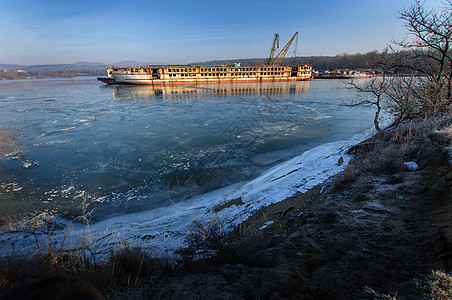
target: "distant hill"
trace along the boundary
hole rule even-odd
[[[81,62],[73,64],[60,64],[38,65],[26,65],[4,64],[0,64],[0,69],[18,70],[33,71],[55,71],[76,70],[76,71],[83,70],[87,70],[103,68],[101,69],[105,69],[106,65],[102,63],[86,63]]]
[[[85,62],[81,61],[73,64],[59,64],[37,65],[26,65],[8,64],[4,64],[0,63],[0,70],[8,69],[11,70],[39,71],[53,71],[76,70],[86,70],[97,69],[101,68],[104,69],[108,66],[130,66],[153,65],[164,65],[164,63],[158,62],[148,62],[126,61],[122,61],[114,63],[107,64],[100,62]]]
[[[12,64],[1,64],[0,62],[0,69],[4,69],[17,70],[21,69],[21,66],[20,65]]]
[[[92,66],[105,66],[106,64],[99,62],[76,62],[78,63],[74,63],[74,65]]]

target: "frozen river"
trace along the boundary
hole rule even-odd
[[[106,86],[92,78],[59,79],[0,81],[0,122],[2,126],[14,126],[21,135],[20,143],[26,152],[19,160],[9,157],[0,161],[0,215],[5,216],[28,212],[50,212],[69,217],[79,214],[81,201],[85,198],[93,209],[94,222],[116,216],[171,207],[185,207],[196,204],[198,196],[221,188],[251,181],[272,168],[323,144],[346,140],[371,128],[373,113],[369,108],[349,108],[342,105],[357,95],[340,80],[315,80],[303,82],[268,83],[216,84],[197,86],[159,88],[130,86]],[[171,214],[171,209],[166,209],[165,213]]]

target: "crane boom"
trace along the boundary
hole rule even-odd
[[[298,34],[298,30],[285,46],[277,56],[272,62],[270,65],[272,66],[276,66],[280,65],[280,64],[282,60],[285,56],[291,45],[293,41]]]
[[[275,33],[275,37],[273,43],[269,57],[267,61],[267,65],[271,65],[273,63],[274,59],[274,55],[276,48],[279,48],[279,34],[277,33]]]

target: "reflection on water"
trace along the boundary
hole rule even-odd
[[[264,96],[276,98],[280,98],[298,94],[308,93],[310,87],[311,81],[300,81],[296,82],[266,82],[226,83],[213,83],[201,84],[193,86],[134,86],[120,85],[108,86],[111,90],[114,99],[129,98],[140,100],[159,96],[166,100],[184,97],[185,98],[198,98],[200,94],[213,94],[221,96],[234,96],[247,97]]]

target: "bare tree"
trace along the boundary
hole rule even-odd
[[[382,131],[379,124],[381,111],[385,108],[387,100],[387,91],[390,86],[390,82],[386,76],[380,77],[374,77],[368,80],[361,80],[357,81],[353,79],[349,84],[353,87],[358,91],[358,96],[350,101],[350,103],[346,105],[352,107],[359,106],[375,106],[376,110],[374,118],[374,126],[377,131]]]
[[[421,76],[410,85],[413,94],[417,101],[418,110],[411,112],[420,115],[433,115],[450,110],[452,102],[452,7],[452,0],[443,1],[443,7],[440,9],[434,9],[426,11],[424,7],[424,2],[416,0],[411,6],[400,11],[399,18],[405,22],[405,26],[409,34],[407,38],[400,42],[393,42],[398,46],[405,50],[410,50],[406,59],[399,64],[393,66],[403,68]]]
[[[452,105],[452,0],[444,0],[441,9],[425,10],[423,1],[416,0],[411,6],[400,11],[399,18],[404,21],[408,32],[407,38],[399,42],[393,42],[397,48],[390,46],[391,54],[387,49],[379,54],[377,64],[381,66],[384,74],[391,74],[391,78],[384,76],[378,79],[372,79],[368,82],[351,84],[361,93],[367,94],[366,98],[361,96],[351,101],[350,106],[363,105],[375,106],[377,110],[374,121],[375,127],[379,131],[378,117],[382,109],[392,116],[395,124],[407,119],[422,117],[427,117],[450,112]]]

